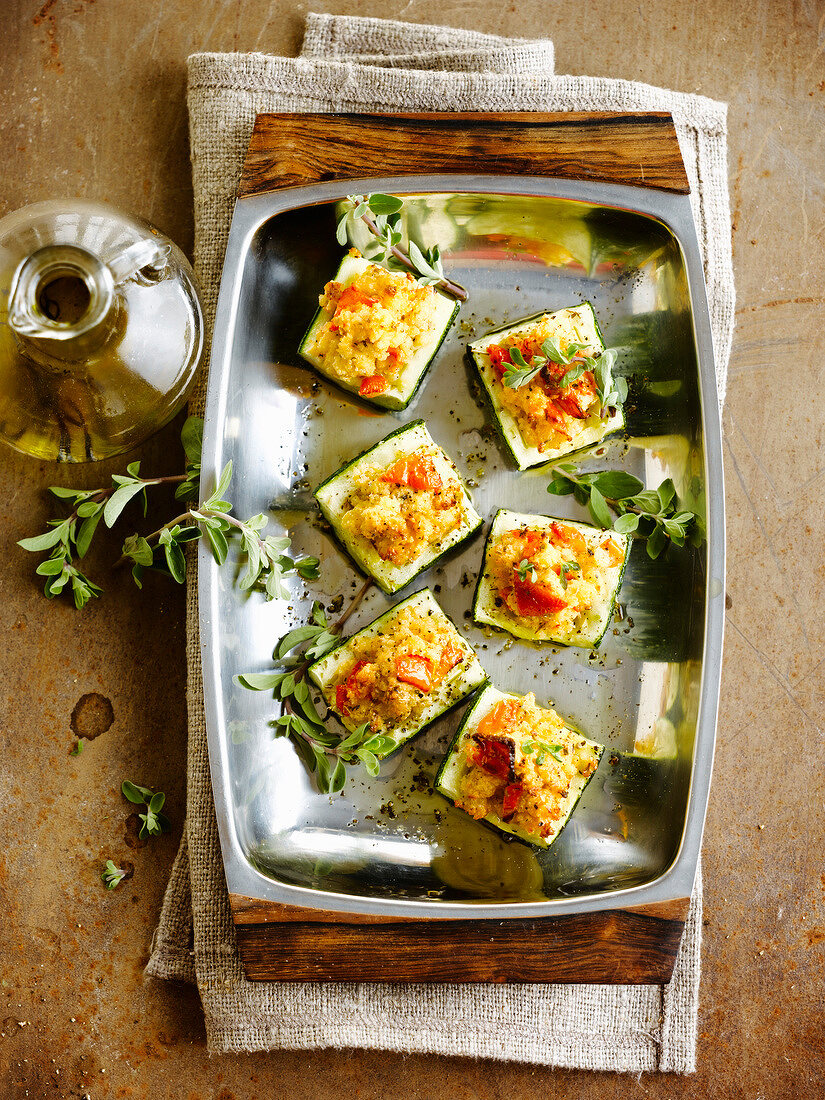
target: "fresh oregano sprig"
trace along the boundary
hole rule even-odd
[[[549,754],[560,763],[565,763],[560,753],[563,747],[559,744],[549,744],[540,740],[534,740],[525,743],[523,747],[523,751],[525,755],[531,755],[538,750],[536,761],[537,765],[542,766],[546,761],[546,755]]]
[[[445,274],[438,245],[423,250],[415,241],[409,239],[405,247],[402,233],[399,229],[403,200],[394,196],[374,192],[374,194],[346,196],[344,212],[337,223],[336,238],[343,247],[350,243],[350,230],[353,220],[360,219],[376,240],[366,252],[367,258],[411,271],[423,285],[435,285],[461,302],[469,297],[466,288],[448,278]]]
[[[118,868],[111,859],[108,859],[100,876],[107,889],[112,890],[119,886],[122,881],[127,877],[128,872],[126,869]]]
[[[616,407],[621,405],[626,401],[628,394],[628,386],[625,378],[614,376],[613,371],[617,357],[617,348],[605,348],[596,359],[594,373],[598,395],[602,411],[602,416],[614,414]]]
[[[154,564],[157,551],[162,551],[169,574],[180,584],[185,580],[186,562],[182,547],[186,542],[203,536],[217,564],[222,566],[228,555],[230,534],[238,532],[242,552],[246,555],[246,567],[238,582],[242,591],[257,587],[262,589],[267,599],[287,598],[289,593],[283,582],[285,576],[294,572],[306,580],[318,579],[319,560],[313,556],[295,559],[285,554],[290,545],[289,537],[261,536],[268,522],[263,512],[243,522],[230,514],[233,506],[224,498],[232,477],[232,464],[230,460],[223,469],[214,492],[196,507],[192,507],[147,536],[131,536],[124,542],[122,561],[131,560],[133,577],[140,588],[144,569]]]
[[[169,831],[171,827],[169,820],[161,812],[167,798],[163,792],[156,792],[125,779],[121,786],[121,792],[128,801],[139,806],[145,806],[145,812],[137,814],[142,823],[139,833],[140,839],[147,839]]]
[[[520,581],[525,582],[529,581],[534,583],[537,579],[537,571],[534,564],[530,559],[525,558],[520,560],[516,568],[516,572]]]
[[[146,512],[146,489],[157,485],[184,481],[185,475],[156,478],[141,478],[140,461],[128,464],[126,475],[112,475],[112,486],[99,489],[83,490],[53,486],[48,490],[58,499],[66,502],[71,511],[65,518],[47,521],[48,530],[39,535],[19,540],[18,545],[31,552],[51,551],[35,570],[45,578],[44,594],[52,599],[67,588],[71,591],[77,608],[83,608],[90,599],[99,597],[102,590],[79,569],[77,563],[85,557],[101,519],[110,528],[131,499],[140,495]]]
[[[339,645],[341,629],[373,583],[368,580],[355,596],[346,611],[334,624],[330,625],[321,603],[314,602],[309,623],[292,629],[276,643],[273,658],[282,664],[270,672],[241,674],[236,677],[237,684],[252,690],[271,690],[280,704],[280,714],[270,723],[276,736],[289,736],[308,770],[315,775],[321,793],[333,794],[342,790],[346,779],[345,765],[362,765],[370,775],[377,776],[379,768],[378,754],[392,747],[391,739],[373,732],[366,723],[342,734],[330,732],[325,725],[329,712],[322,716],[317,709],[305,679],[308,666]]]
[[[701,517],[680,502],[672,479],[666,479],[655,489],[647,489],[639,479],[625,471],[613,470],[582,474],[574,464],[558,464],[551,467],[553,478],[547,491],[558,496],[573,495],[578,503],[588,508],[595,523],[604,528],[645,540],[649,557],[656,559],[670,542],[681,547],[687,543],[699,547],[705,539],[705,532]]]
[[[219,566],[227,559],[229,545],[228,536],[237,531],[247,562],[239,583],[242,590],[261,587],[268,599],[288,597],[283,578],[295,572],[305,580],[317,579],[319,562],[315,557],[291,558],[287,553],[291,541],[286,537],[262,536],[268,520],[262,513],[243,522],[230,514],[233,505],[224,498],[233,475],[230,462],[224,468],[215,491],[206,500],[182,513],[149,535],[131,534],[124,542],[120,562],[131,561],[134,582],[142,588],[142,576],[148,568],[165,572],[180,584],[186,579],[186,560],[182,549],[186,542],[204,537]],[[18,541],[21,547],[32,552],[50,552],[35,571],[46,578],[44,591],[48,599],[70,590],[79,609],[103,591],[80,570],[79,562],[85,557],[101,519],[111,529],[132,499],[140,498],[146,515],[147,488],[165,484],[177,484],[175,498],[186,501],[197,501],[200,493],[201,457],[203,421],[191,416],[185,423],[180,436],[187,462],[183,474],[154,478],[141,478],[139,461],[128,464],[126,474],[113,474],[111,486],[87,491],[54,486],[49,491],[72,510],[66,518],[48,521],[45,533]]]
[[[511,388],[519,388],[535,378],[550,360],[569,369],[555,383],[559,389],[565,388],[581,377],[585,370],[592,367],[593,357],[581,358],[573,365],[575,355],[589,345],[573,342],[569,345],[566,352],[562,352],[557,340],[553,337],[548,337],[540,346],[545,355],[534,355],[527,361],[519,348],[513,345],[508,349],[511,363],[503,363],[505,370],[503,377],[504,384]]]
[[[508,349],[511,363],[504,363],[503,384],[511,388],[521,388],[539,375],[549,361],[567,368],[563,374],[554,380],[554,386],[561,391],[579,380],[587,370],[593,371],[602,418],[612,415],[617,407],[627,399],[627,380],[613,375],[617,354],[616,349],[607,348],[595,355],[579,355],[589,345],[571,342],[563,353],[557,340],[550,336],[540,346],[545,355],[534,355],[527,361],[520,349],[514,346]]]

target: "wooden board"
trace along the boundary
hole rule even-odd
[[[248,979],[256,980],[309,981],[649,983],[667,982],[672,973],[690,899],[686,898],[651,906],[531,920],[431,920],[378,917],[282,906],[234,894],[229,896],[240,956]],[[515,113],[490,115],[456,114],[368,115],[291,114],[258,115],[237,192],[240,198],[327,180],[399,174],[480,173],[606,181],[687,193],[689,188],[671,116],[664,113]]]
[[[685,194],[690,190],[672,119],[668,112],[600,113],[564,112],[556,113],[353,115],[305,114],[270,114],[258,115],[244,164],[237,196],[246,197],[284,187],[306,185],[332,179],[419,173],[483,173],[522,176],[540,176],[627,184]]]
[[[690,901],[686,898],[658,906],[529,920],[410,920],[398,917],[380,918],[286,907],[230,895],[240,955],[249,980],[357,980],[415,982],[534,982],[660,983],[670,980]]]

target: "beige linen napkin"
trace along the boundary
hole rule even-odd
[[[668,986],[423,985],[252,983],[245,980],[235,946],[210,787],[199,646],[196,581],[191,571],[188,592],[188,822],[166,895],[147,970],[150,976],[197,981],[205,1012],[208,1046],[214,1052],[352,1047],[484,1057],[546,1065],[639,1072],[647,1070],[693,1072],[695,1065],[701,926],[701,882],[698,878],[673,979]],[[668,110],[673,114],[692,189],[691,199],[704,261],[722,401],[733,326],[733,285],[726,157],[726,107],[707,99],[606,78],[553,76],[553,44],[503,39],[476,33],[363,18],[309,15],[302,56],[294,60],[254,54],[196,54],[189,59],[189,107],[195,201],[195,258],[209,326],[214,318],[222,261],[243,158],[257,112],[326,111]],[[191,406],[202,414],[205,376]]]

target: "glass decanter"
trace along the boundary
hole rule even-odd
[[[127,451],[167,423],[183,405],[203,348],[203,318],[192,271],[184,255],[171,241],[147,223],[98,203],[49,201],[30,206],[0,219],[0,438],[18,450],[42,459],[77,462],[99,460]]]

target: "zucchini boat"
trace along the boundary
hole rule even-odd
[[[396,410],[404,409],[412,399],[459,309],[459,303],[431,286],[419,285],[411,275],[393,272],[364,258],[354,249],[343,258],[333,281],[327,283],[319,299],[320,305],[299,346],[299,355],[317,370],[340,386],[376,406]]]
[[[388,595],[397,592],[444,555],[470,538],[482,526],[482,518],[476,511],[454,464],[442,449],[435,444],[423,421],[418,420],[393,432],[349,462],[321,484],[315,492],[321,511],[349,555]]]
[[[593,446],[625,425],[622,405],[603,408],[599,393],[612,391],[612,377],[607,357],[599,359],[605,346],[591,303],[584,302],[576,306],[534,315],[490,332],[468,345],[468,352],[485,386],[501,437],[519,469],[528,469]],[[535,362],[544,367],[531,377]],[[555,362],[553,355],[566,362]]]
[[[390,745],[376,755],[383,760],[486,682],[486,675],[472,647],[463,638],[428,589],[423,589],[390,609],[311,666],[308,673],[341,723],[352,732],[366,721],[376,733],[386,737]]]
[[[475,591],[473,618],[476,623],[494,626],[524,640],[596,649],[607,630],[627,563],[630,544],[629,537],[587,524],[547,516],[523,514],[501,509],[494,518],[485,546],[483,566]]]
[[[532,694],[521,696],[505,693],[488,684],[465,715],[436,777],[435,789],[465,812],[501,832],[541,848],[549,848],[567,823],[600,761],[605,747],[589,740],[562,719],[553,709],[538,707]]]

